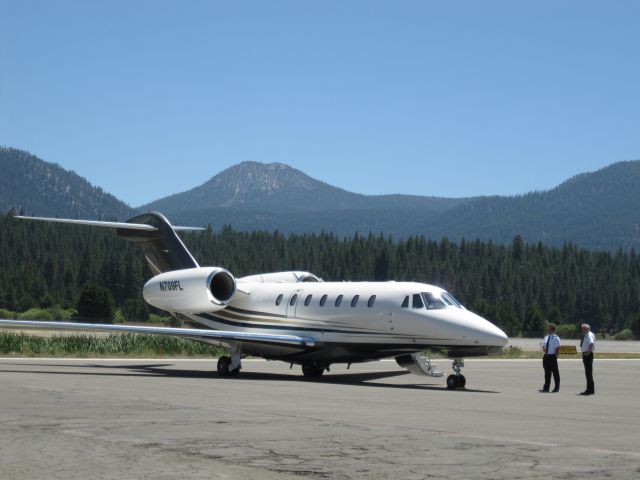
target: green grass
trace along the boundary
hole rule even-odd
[[[216,357],[225,352],[223,348],[202,343],[169,336],[134,334],[113,334],[106,336],[78,335],[68,336],[49,336],[45,337],[18,333],[0,331],[0,354],[12,356],[112,356],[135,357],[146,356],[199,357]]]

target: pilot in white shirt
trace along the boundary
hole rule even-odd
[[[590,330],[590,326],[586,323],[581,325],[582,337],[580,344],[583,357],[583,362],[585,370],[585,375],[587,383],[586,390],[579,395],[591,395],[595,394],[593,375],[593,362],[595,347],[595,335]]]
[[[555,333],[556,327],[554,324],[549,324],[548,330],[548,334],[543,338],[542,349],[544,353],[543,359],[544,377],[545,378],[544,385],[540,392],[549,392],[551,376],[553,373],[554,385],[553,392],[558,392],[560,385],[560,378],[557,359],[559,348],[561,344],[560,339]]]

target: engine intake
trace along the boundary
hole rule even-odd
[[[192,313],[209,312],[223,309],[234,297],[236,290],[236,281],[231,273],[221,267],[200,267],[198,268],[170,271],[158,275],[149,280],[143,288],[143,298],[151,305],[157,308],[171,312]]]
[[[208,276],[207,281],[207,287],[212,294],[215,301],[219,302],[220,304],[225,305],[232,299],[236,291],[236,285],[235,278],[227,271],[223,269],[217,269]]]

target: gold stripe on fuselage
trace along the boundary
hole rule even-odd
[[[246,313],[235,308],[232,310],[228,308],[215,312],[215,315],[230,321],[237,320],[235,321],[251,322],[267,324],[275,324],[284,326],[288,325],[294,328],[298,327],[315,328],[319,330],[330,328],[340,328],[354,332],[371,333],[381,333],[378,329],[355,327],[343,322],[332,321],[330,326],[327,321],[320,321],[313,319],[308,319],[297,317],[283,317],[280,315],[276,315],[265,312],[254,312]]]

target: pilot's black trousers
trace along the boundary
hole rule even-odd
[[[549,391],[551,376],[553,374],[555,390],[558,390],[560,386],[560,378],[557,359],[557,356],[553,354],[545,354],[543,357],[543,366],[544,370],[545,378],[543,390]]]
[[[594,356],[592,352],[588,355],[583,355],[583,362],[585,370],[585,374],[587,383],[586,392],[591,393],[591,394],[595,393],[594,389],[593,370],[593,362]]]

